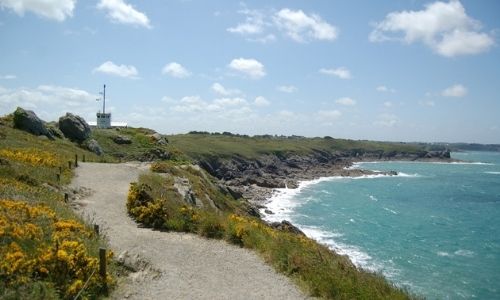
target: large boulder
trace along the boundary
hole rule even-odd
[[[30,110],[26,110],[20,107],[18,107],[13,115],[14,127],[21,130],[31,133],[38,136],[46,136],[51,139],[53,139],[52,135],[47,129],[44,122],[40,119],[38,117],[34,112]]]
[[[90,126],[87,123],[82,117],[68,113],[66,115],[59,118],[59,129],[63,132],[64,136],[71,140],[81,142],[85,140],[90,136],[91,132]]]

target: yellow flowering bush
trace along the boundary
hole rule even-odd
[[[51,282],[63,298],[73,298],[80,290],[88,279],[89,281],[87,291],[95,291],[100,289],[104,283],[97,273],[90,277],[98,268],[98,259],[90,255],[84,243],[84,238],[90,238],[93,233],[77,221],[58,218],[53,210],[44,205],[31,205],[22,201],[0,199],[0,281],[6,287],[17,287],[30,282],[39,280]],[[107,276],[106,281],[111,282],[111,277]]]
[[[54,167],[58,165],[57,157],[52,153],[32,148],[30,149],[0,149],[0,156],[11,160],[29,164],[33,166],[39,166]]]

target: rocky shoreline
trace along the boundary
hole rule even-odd
[[[375,161],[427,161],[452,162],[449,151],[424,151],[416,153],[392,152],[366,152],[356,151],[332,153],[316,150],[309,154],[303,155],[292,154],[284,155],[278,153],[261,155],[257,158],[250,159],[237,156],[227,158],[211,157],[200,160],[198,164],[209,173],[220,180],[228,189],[235,198],[243,197],[253,205],[255,214],[258,215],[258,210],[264,208],[264,203],[273,195],[275,188],[297,188],[300,181],[308,181],[326,177],[357,177],[371,175],[397,175],[396,171],[382,172],[353,168],[353,163]]]

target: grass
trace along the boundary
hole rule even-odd
[[[305,236],[273,229],[262,221],[247,214],[242,200],[238,201],[216,189],[212,178],[203,171],[187,166],[183,167],[174,164],[160,163],[160,165],[153,165],[152,169],[163,174],[146,174],[141,176],[138,182],[131,184],[127,201],[127,210],[131,216],[144,225],[159,229],[194,233],[209,238],[223,239],[230,243],[254,250],[278,271],[290,277],[311,296],[332,299],[411,299],[416,298],[404,290],[397,288],[380,275],[356,268],[347,257],[338,255],[324,246]],[[215,199],[219,198],[216,208],[205,204],[201,207],[192,205],[181,197],[175,187],[175,177],[189,178],[194,188],[196,197]]]
[[[93,129],[91,137],[98,141],[99,145],[103,148],[105,153],[109,156],[119,160],[129,161],[134,160],[147,160],[148,154],[154,151],[160,151],[168,153],[169,157],[169,160],[186,162],[190,160],[175,148],[167,144],[163,145],[155,143],[155,140],[150,136],[156,132],[145,128],[121,128],[117,129]],[[123,136],[129,138],[132,142],[129,144],[116,144],[113,139],[118,136]]]
[[[12,128],[11,117],[4,117],[0,122],[0,299],[73,299],[88,280],[88,285],[81,296],[87,298],[101,298],[105,293],[106,287],[113,284],[112,270],[105,279],[98,276],[91,276],[98,266],[98,255],[99,247],[105,247],[107,243],[94,233],[92,228],[76,215],[64,201],[61,187],[69,183],[74,171],[68,167],[68,160],[73,162],[76,154],[81,158],[85,155],[87,161],[101,161],[106,158],[100,157],[85,150],[68,141],[59,139],[52,141],[40,138]],[[109,265],[113,271],[115,266]]]
[[[223,135],[202,134],[183,134],[167,136],[172,144],[181,151],[190,157],[196,159],[212,156],[221,157],[226,157],[239,156],[252,159],[264,154],[275,154],[279,155],[296,154],[309,154],[316,150],[325,151],[331,153],[338,151],[373,152],[390,152],[394,151],[399,152],[416,153],[422,151],[422,147],[410,144],[366,141],[358,141],[342,139],[324,138],[301,138],[273,137],[250,137]]]

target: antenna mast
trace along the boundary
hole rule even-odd
[[[104,83],[103,96],[103,115],[105,112],[105,107],[106,93],[105,94],[106,89],[106,85]]]

